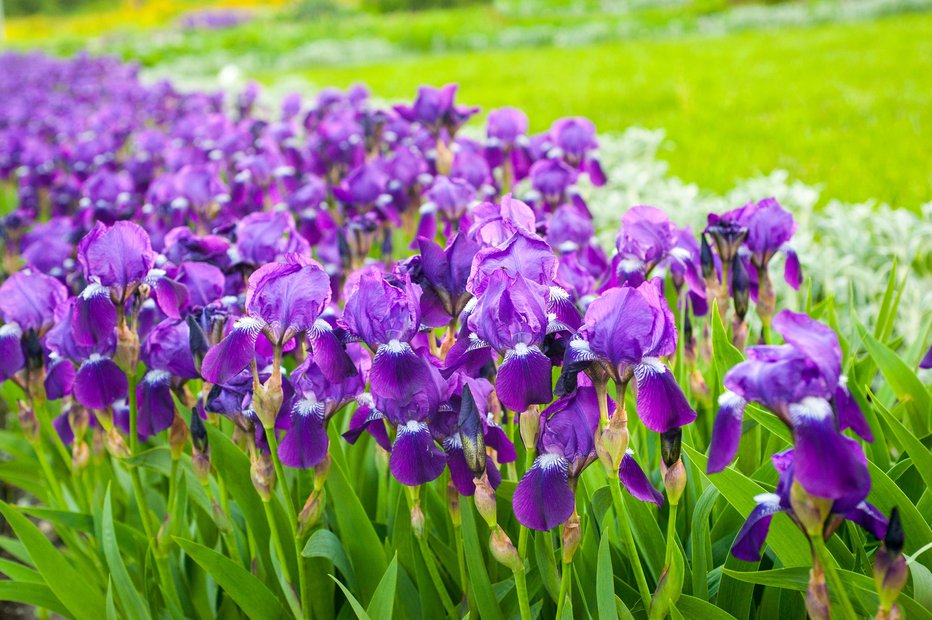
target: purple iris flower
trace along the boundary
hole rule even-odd
[[[519,274],[511,275],[499,269],[490,273],[484,289],[468,319],[469,328],[483,341],[505,357],[496,377],[496,392],[502,404],[514,411],[525,411],[533,404],[544,404],[552,401],[551,362],[541,349],[549,324],[548,308],[550,289]]]
[[[736,558],[752,562],[760,561],[761,553],[773,516],[784,511],[799,525],[798,520],[792,509],[790,493],[794,480],[798,480],[800,463],[798,450],[791,449],[772,456],[773,463],[779,474],[779,481],[775,493],[766,493],[754,497],[757,503],[734,541],[731,551]],[[844,464],[851,464],[860,473],[863,469],[863,476],[853,476],[842,481],[845,486],[838,486],[832,504],[831,513],[824,526],[825,538],[832,534],[844,520],[849,520],[861,526],[878,538],[882,538],[887,526],[887,520],[879,510],[864,500],[870,490],[870,480],[866,473],[866,460],[858,445],[853,442],[845,449],[849,452],[843,455]]]
[[[298,234],[292,215],[286,211],[255,212],[240,220],[236,226],[236,262],[257,266],[278,260],[288,254],[310,254],[308,243]]]
[[[473,223],[470,229],[469,234],[482,244],[489,246],[498,246],[508,240],[517,232],[534,233],[536,228],[534,211],[525,203],[519,200],[512,198],[511,194],[505,194],[498,205],[491,202],[483,203],[475,207],[472,212]]]
[[[617,282],[636,286],[649,278],[656,267],[665,266],[688,282],[691,290],[701,292],[704,297],[705,286],[693,257],[699,250],[698,245],[689,233],[678,229],[660,209],[648,206],[634,206],[625,213],[616,239],[617,257],[614,263]]]
[[[258,336],[261,332],[274,347],[282,348],[291,340],[313,328],[319,316],[331,299],[330,278],[319,263],[302,255],[288,254],[283,262],[268,263],[256,270],[249,278],[245,302],[246,316],[237,320],[226,337],[208,351],[204,358],[201,369],[202,376],[212,383],[223,383],[243,370],[255,359]]]
[[[68,295],[67,289],[56,279],[28,268],[14,273],[0,285],[0,315],[5,323],[17,325],[23,332],[32,330],[41,335],[63,316]]]
[[[550,245],[536,234],[518,231],[500,245],[482,248],[474,257],[470,275],[466,288],[474,295],[481,296],[487,288],[490,276],[497,272],[503,272],[513,277],[521,276],[537,284],[549,286],[553,283],[557,268],[557,259]]]
[[[405,403],[410,400],[419,382],[427,381],[427,368],[417,354],[411,344],[420,327],[420,310],[421,288],[410,281],[410,275],[397,282],[389,282],[377,268],[373,267],[360,271],[358,278],[345,294],[347,299],[342,320],[352,334],[376,352],[370,377],[372,395]]]
[[[587,173],[593,185],[598,187],[605,184],[606,178],[598,159],[592,156],[592,152],[598,147],[595,126],[590,120],[583,117],[570,117],[557,120],[553,125],[550,131],[549,137],[553,145],[562,152],[562,156],[571,166]]]
[[[922,359],[919,364],[919,368],[928,369],[932,368],[932,345],[929,349],[925,355]]]
[[[593,387],[581,387],[573,394],[561,398],[540,413],[540,432],[537,447],[538,453],[531,468],[525,473],[515,490],[512,503],[515,514],[519,522],[526,527],[542,531],[550,530],[566,521],[574,511],[576,480],[586,467],[597,459],[594,442],[594,435],[599,423],[599,408],[598,397]]]
[[[143,228],[133,222],[119,221],[108,227],[99,223],[78,243],[77,255],[87,280],[109,289],[110,297],[117,306],[125,302],[138,285],[142,283],[154,265],[154,254],[149,236]]]
[[[738,450],[744,411],[749,401],[759,403],[773,412],[791,428],[795,429],[797,421],[792,414],[793,406],[807,399],[820,399],[831,404],[833,423],[839,432],[849,428],[867,441],[873,441],[873,435],[858,405],[848,390],[841,372],[842,354],[838,338],[832,329],[806,315],[783,310],[773,318],[774,329],[784,337],[786,344],[747,347],[747,360],[733,367],[723,379],[728,391],[721,396],[719,413],[714,424],[710,447],[708,468],[709,474],[721,471],[733,460]]]
[[[561,159],[543,159],[532,165],[529,174],[533,189],[540,193],[545,203],[549,206],[551,210],[567,201],[569,189],[575,184],[578,178],[578,171],[567,164]]]
[[[422,237],[418,239],[420,251],[420,277],[416,278],[423,291],[420,301],[423,322],[432,327],[447,325],[451,320],[459,316],[471,296],[466,289],[474,257],[479,249],[479,245],[463,233],[456,233],[444,249],[434,242]]]
[[[452,137],[461,125],[478,112],[479,108],[454,105],[454,100],[458,85],[454,84],[448,84],[438,89],[422,85],[412,106],[398,105],[394,109],[406,120],[417,122],[429,129],[434,135],[438,134],[441,128],[445,128]]]
[[[565,391],[571,391],[575,384],[575,374],[600,363],[616,382],[627,382],[626,377],[633,376],[636,382],[638,415],[648,429],[662,433],[690,423],[697,417],[670,370],[661,359],[676,351],[677,334],[673,316],[655,281],[642,283],[639,287],[610,288],[588,306],[578,338],[573,339],[567,346],[562,384]]]

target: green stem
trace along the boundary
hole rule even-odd
[[[128,394],[130,413],[130,453],[135,456],[139,451],[138,428],[138,411],[136,391],[137,384],[136,369],[131,370],[126,373],[129,385],[128,390]]]
[[[563,563],[562,568],[561,583],[558,598],[557,612],[555,616],[556,620],[562,620],[566,598],[569,596],[571,586],[570,581],[572,562],[568,563]]]
[[[292,531],[292,535],[295,535],[297,530],[297,514],[293,498],[285,477],[283,467],[278,454],[278,443],[274,428],[266,428],[265,432],[269,446],[277,480],[283,496],[286,507],[288,511],[289,521]]]
[[[169,491],[167,503],[167,510],[170,517],[173,514],[176,500],[177,490],[176,480],[178,473],[179,461],[180,459],[173,458],[171,464],[169,478]]]
[[[621,493],[620,481],[617,475],[610,475],[607,471],[608,483],[611,491],[616,518],[616,526],[622,539],[624,549],[635,575],[638,588],[645,610],[650,609],[651,595],[635,544],[629,523],[627,521],[624,506],[624,500]]]
[[[522,620],[528,620],[530,617],[530,609],[525,571],[523,569],[514,573],[516,588]],[[519,530],[518,553],[524,565],[527,566],[527,548],[530,531],[527,527],[519,524]],[[524,472],[527,472],[533,465],[536,455],[536,450],[534,446],[526,447]]]
[[[667,529],[667,535],[666,548],[665,563],[668,567],[671,565],[673,554],[676,548],[676,521],[678,504],[672,504],[670,505]]]
[[[287,556],[285,555],[281,537],[273,511],[271,507],[271,500],[265,500],[263,504],[266,517],[269,524],[270,532],[272,539],[273,547],[278,558],[280,567],[284,581],[283,588],[284,593],[292,612],[297,620],[303,618],[301,607],[293,590],[293,583],[288,566]]]
[[[841,607],[841,612],[840,617],[847,619],[854,619],[858,617],[854,610],[846,589],[837,570],[834,557],[829,552],[821,535],[811,536],[811,539],[817,559],[822,566],[831,590]]]

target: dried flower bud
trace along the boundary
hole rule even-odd
[[[273,461],[270,455],[262,454],[258,454],[251,459],[251,470],[250,468],[251,479],[255,488],[263,501],[270,501],[275,484],[275,474]]]
[[[805,597],[806,608],[810,618],[813,620],[830,620],[831,616],[830,611],[830,600],[823,568],[816,558],[810,571],[810,577]]]
[[[87,466],[90,460],[90,449],[86,442],[75,440],[72,446],[72,470],[75,472],[83,471]]]
[[[411,510],[411,525],[415,537],[419,539],[423,537],[425,532],[425,517],[419,502],[414,504]]]
[[[25,401],[17,400],[18,408],[18,419],[21,430],[28,440],[32,443],[38,442],[39,437],[39,425],[34,411],[32,407],[28,405]]]
[[[332,462],[332,458],[329,451],[318,464],[314,466],[314,487],[315,491],[320,491],[323,487],[329,474],[330,467]]]
[[[540,414],[536,407],[532,407],[526,411],[522,412],[519,417],[519,429],[522,440],[527,450],[536,450],[540,429]]]
[[[63,410],[67,410],[68,420],[76,441],[80,438],[83,438],[89,425],[90,414],[87,409],[73,402],[63,406]]]
[[[171,424],[168,437],[171,454],[173,460],[179,459],[182,455],[187,442],[188,430],[187,425],[181,417],[176,413]]]
[[[630,442],[630,438],[626,415],[619,409],[609,420],[608,424],[597,439],[597,451],[607,471],[617,473],[619,467]]]
[[[497,524],[497,518],[496,497],[495,492],[488,479],[488,474],[484,472],[482,476],[474,479],[475,489],[474,500],[477,510],[491,529]]]
[[[306,536],[309,531],[319,523],[323,511],[324,503],[324,496],[322,492],[315,490],[309,496],[298,517],[298,535],[302,537]]]
[[[504,530],[499,525],[495,525],[492,529],[489,546],[491,552],[494,558],[500,563],[514,571],[520,571],[524,569],[523,561],[513,543]]]
[[[106,436],[107,444],[107,448],[111,455],[119,459],[128,458],[131,454],[125,442],[120,434],[115,427],[111,427],[107,432]]]
[[[125,322],[118,327],[117,334],[117,346],[113,358],[119,367],[125,372],[130,373],[135,372],[137,367],[140,353],[140,342],[137,334],[129,329]]]
[[[271,375],[264,385],[253,385],[253,407],[265,429],[270,429],[274,428],[275,421],[283,402],[284,397],[282,385],[282,379],[280,371],[273,370]]]
[[[564,524],[562,534],[562,561],[564,565],[571,563],[581,541],[581,530],[579,517],[575,510],[569,518]]]

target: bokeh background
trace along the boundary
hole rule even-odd
[[[325,0],[196,2],[184,0],[4,0],[4,45],[9,48],[39,48],[62,55],[85,49],[139,62],[148,74],[199,87],[224,86],[254,78],[271,89],[309,90],[364,81],[376,96],[390,100],[411,98],[420,83],[460,82],[461,100],[488,108],[509,104],[526,109],[534,131],[543,129],[560,116],[579,114],[592,117],[601,133],[620,132],[633,126],[666,131],[659,155],[673,175],[708,191],[726,192],[742,179],[786,169],[791,178],[821,188],[820,200],[880,201],[917,212],[932,196],[932,139],[932,0],[820,0],[778,3],[723,0]]]

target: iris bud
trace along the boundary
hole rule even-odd
[[[703,234],[699,236],[701,241],[700,250],[700,263],[703,277],[707,283],[713,280],[717,282],[718,278],[715,267],[713,253],[705,235]]]
[[[458,421],[458,434],[461,441],[463,453],[467,464],[474,476],[479,477],[486,471],[486,453],[483,430],[479,412],[469,386],[465,385],[462,392],[462,401]]]
[[[686,470],[681,458],[681,445],[682,429],[678,427],[661,435],[661,452],[662,456],[661,471],[665,488],[671,505],[676,505],[684,492],[687,480]]]
[[[321,462],[314,466],[314,490],[319,491],[322,489],[327,479],[332,461],[332,459],[329,452],[328,452],[321,461]]]
[[[731,282],[734,301],[735,312],[739,320],[744,320],[749,308],[750,286],[749,275],[743,261],[736,253],[732,265],[731,276],[732,282]]]
[[[226,514],[218,503],[214,500],[212,500],[211,510],[214,521],[217,527],[222,531],[227,533],[232,532],[232,527]]]
[[[201,327],[200,323],[196,320],[193,315],[188,315],[186,321],[189,331],[189,344],[193,356],[195,367],[199,372],[203,359],[209,348],[209,343],[206,335]]]
[[[74,472],[79,472],[85,469],[90,460],[90,449],[86,442],[75,440],[72,446],[72,468]]]
[[[499,562],[514,571],[519,571],[524,569],[523,562],[517,550],[505,531],[499,525],[495,525],[492,529],[489,546],[493,556]]]
[[[897,508],[893,508],[885,537],[874,558],[873,575],[880,602],[879,609],[876,618],[884,620],[892,620],[901,616],[900,611],[895,602],[905,585],[909,575],[909,571],[906,559],[902,553],[904,541],[904,534]]]
[[[193,447],[198,452],[209,452],[207,431],[206,426],[195,408],[191,408],[191,415],[190,430]]]
[[[810,618],[814,620],[830,620],[831,616],[830,611],[830,600],[828,592],[823,568],[817,559],[815,559],[810,573],[810,577],[805,597],[806,608]]]

